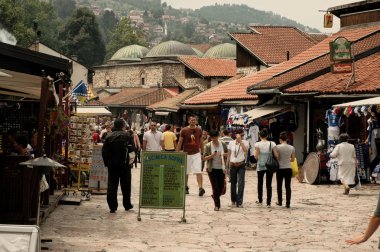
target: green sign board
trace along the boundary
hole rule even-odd
[[[140,179],[140,208],[185,208],[185,186],[186,164],[187,158],[186,153],[178,152],[160,152],[144,151],[142,154],[142,161]]]
[[[351,42],[346,39],[347,38],[341,37],[337,37],[334,41],[330,42],[330,57],[331,61],[350,61],[352,60],[351,49]]]

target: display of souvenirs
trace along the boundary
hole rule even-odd
[[[77,166],[80,164],[83,168],[88,168],[92,161],[92,155],[93,147],[91,127],[90,125],[95,123],[95,118],[90,117],[86,117],[72,116],[71,119],[69,135],[69,161]]]
[[[371,175],[371,180],[373,183],[380,184],[380,165],[377,165],[373,171]]]

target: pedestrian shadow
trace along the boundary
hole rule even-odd
[[[372,197],[377,196],[377,193],[368,193],[354,192],[350,192],[348,195],[348,197]]]

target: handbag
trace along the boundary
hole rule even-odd
[[[295,157],[294,159],[291,163],[292,175],[292,177],[294,177],[298,176],[299,173],[297,160]]]
[[[267,160],[265,164],[267,171],[275,173],[279,168],[279,164],[277,160],[275,158],[273,154],[273,149],[271,147],[271,141],[270,143],[269,150],[270,152]]]

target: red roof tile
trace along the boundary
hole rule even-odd
[[[357,55],[363,52],[367,51],[380,45],[380,26],[376,26],[376,28],[372,27],[350,30],[346,30],[333,35],[332,37],[328,38],[322,42],[299,55],[301,59],[306,55],[312,53],[309,58],[311,59],[304,64],[300,63],[289,71],[280,72],[264,82],[261,83],[254,86],[255,89],[279,88],[301,78],[306,77],[319,71],[330,67],[330,58],[328,46],[330,41],[339,36],[343,36],[354,42],[353,49],[354,54]],[[313,57],[314,55],[313,51],[320,48],[320,57]],[[288,62],[282,63],[286,65],[292,61],[297,60],[298,56]]]
[[[104,98],[99,101],[107,105],[113,105],[134,106],[147,106],[160,101],[173,97],[175,94],[171,91],[169,91],[164,88],[124,88],[120,93],[110,96]]]
[[[196,49],[202,52],[203,53],[205,53],[209,48],[210,50],[211,46],[210,44],[189,44],[191,47]]]
[[[235,41],[250,52],[266,65],[274,64],[278,64],[287,60],[287,51],[290,51],[290,59],[307,49],[316,44],[317,42],[307,34],[294,27],[274,26],[251,26],[252,33],[233,33],[229,34]]]
[[[257,96],[253,96],[246,93],[246,89],[252,82],[249,81],[249,76],[245,77],[241,75],[237,75],[201,93],[191,98],[184,101],[183,103],[191,105],[192,104],[209,104],[218,103],[225,100],[241,100],[246,99],[248,100],[257,99]],[[272,69],[270,68],[263,70],[263,72]]]
[[[236,60],[227,59],[207,58],[189,57],[183,56],[178,59],[187,67],[193,71],[197,73],[203,77],[231,77],[236,75],[237,68],[236,67]]]
[[[321,33],[308,33],[308,34],[312,39],[318,43],[322,41],[328,37],[328,35]]]
[[[197,89],[188,89],[177,95],[171,98],[152,104],[148,107],[149,109],[156,110],[163,110],[176,111],[181,107],[179,107],[182,102],[187,99],[201,92]]]
[[[304,71],[308,74],[314,73],[319,70],[328,67],[326,59],[326,56],[328,59],[329,47],[329,42],[339,36],[344,36],[351,41],[359,41],[354,49],[362,51],[366,48],[373,48],[380,39],[377,38],[378,34],[373,34],[380,31],[380,25],[377,26],[365,27],[344,30],[301,53],[288,61],[242,78],[232,78],[185,101],[184,104],[203,104],[218,103],[224,100],[255,99],[257,96],[251,96],[247,94],[247,88],[253,85],[255,89],[261,89],[279,87],[284,84],[280,82],[272,85],[266,86],[266,81],[274,79],[283,75],[287,82],[296,80],[305,75]],[[323,66],[319,66],[320,62]],[[278,81],[279,79],[274,80]]]
[[[312,80],[302,83],[302,84],[285,90],[285,92],[293,93],[306,92],[334,93],[367,93],[376,92],[376,88],[380,88],[380,51],[369,56],[359,60],[355,62],[355,82],[347,86],[348,83],[351,77],[351,74],[334,74],[330,72],[326,74],[320,76]]]

